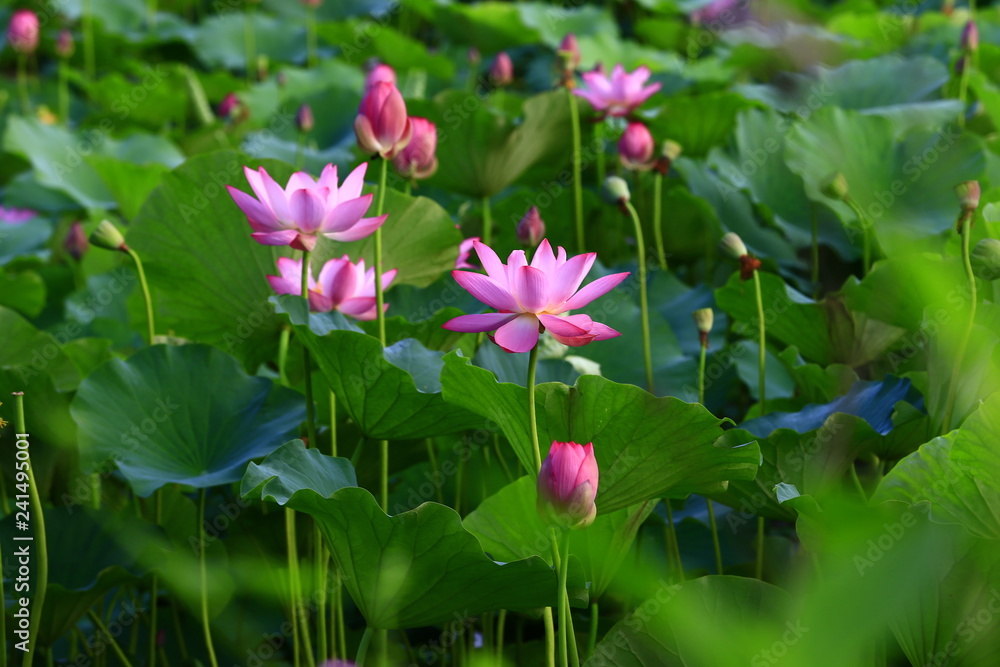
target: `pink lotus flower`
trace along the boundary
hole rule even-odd
[[[592,444],[581,445],[573,442],[554,441],[542,465],[537,482],[537,509],[545,521],[566,528],[584,528],[594,521],[597,511],[595,502],[599,480],[599,471]]]
[[[513,64],[509,56],[506,52],[500,52],[494,59],[489,71],[490,77],[494,85],[499,86],[503,86],[508,85],[513,82],[514,76]]]
[[[650,76],[650,70],[643,65],[630,74],[626,73],[621,65],[617,64],[613,69],[610,79],[596,71],[586,72],[581,75],[587,87],[574,90],[574,94],[587,100],[600,113],[615,116],[626,116],[632,112],[662,86],[658,83],[643,87]]]
[[[630,122],[618,143],[619,156],[622,164],[626,169],[642,171],[651,169],[654,164],[653,156],[655,148],[655,142],[649,130],[644,124],[637,122]]]
[[[363,217],[371,205],[372,195],[361,195],[367,163],[362,163],[351,172],[338,188],[337,166],[327,165],[317,182],[305,172],[294,172],[284,189],[261,167],[257,172],[245,166],[245,174],[255,194],[255,198],[231,186],[227,187],[232,197],[245,214],[254,232],[250,236],[263,245],[289,245],[295,249],[312,251],[319,235],[338,241],[355,241],[369,236],[386,220],[386,215],[368,218]]]
[[[437,170],[438,162],[436,157],[437,135],[436,125],[427,119],[418,117],[410,117],[410,122],[412,126],[412,136],[410,142],[393,158],[393,163],[397,171],[402,175],[411,179],[422,179],[429,178]]]
[[[546,227],[544,222],[541,217],[537,206],[532,206],[525,214],[518,223],[516,227],[516,236],[521,244],[530,247],[537,245],[545,235]]]
[[[240,120],[244,110],[239,98],[234,93],[230,92],[223,98],[218,107],[219,116],[227,120]]]
[[[397,76],[394,70],[391,66],[384,64],[377,64],[367,73],[365,84],[365,90],[366,92],[377,83],[382,82],[386,82],[396,86],[397,84]]]
[[[81,222],[75,221],[71,225],[63,242],[63,247],[72,258],[79,262],[88,249],[89,245],[88,239]]]
[[[7,40],[15,51],[21,54],[31,54],[36,50],[39,42],[39,19],[36,13],[30,10],[18,10],[12,14],[7,31]]]
[[[33,219],[39,215],[34,210],[0,206],[0,222],[11,224],[19,224]]]
[[[354,126],[359,147],[367,153],[376,153],[386,159],[391,159],[407,145],[411,139],[413,130],[402,96],[393,84],[385,81],[378,81],[365,92]]]
[[[605,340],[621,334],[583,314],[564,315],[567,311],[580,308],[615,288],[629,273],[612,274],[598,279],[577,291],[596,258],[596,253],[578,255],[568,259],[562,246],[555,255],[547,239],[541,242],[529,266],[523,250],[512,251],[505,266],[492,249],[476,240],[473,245],[488,275],[455,270],[452,275],[459,284],[479,300],[500,312],[458,316],[442,326],[448,330],[462,332],[486,332],[496,330],[494,342],[507,352],[518,353],[530,351],[537,344],[540,332],[547,329],[557,341],[570,346],[581,346],[596,340]]]
[[[376,318],[377,308],[375,289],[375,268],[366,269],[364,259],[355,264],[345,254],[342,258],[329,260],[323,265],[317,281],[311,274],[307,277],[308,301],[312,312],[329,312],[335,310],[359,320],[372,320]],[[302,261],[283,257],[276,260],[280,276],[267,275],[267,280],[277,294],[301,295]],[[397,270],[393,269],[382,274],[383,289],[387,288],[397,274]],[[389,304],[383,304],[385,310]]]
[[[475,266],[468,261],[475,242],[481,241],[479,237],[472,237],[462,241],[459,247],[459,254],[456,260],[455,269],[475,269],[480,268]]]

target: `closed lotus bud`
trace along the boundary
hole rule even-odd
[[[67,59],[73,55],[75,47],[74,39],[71,31],[64,29],[59,32],[55,48],[57,54],[60,58]]]
[[[235,120],[239,118],[242,112],[242,105],[239,99],[233,92],[227,94],[219,105],[218,110],[219,116],[227,120]]]
[[[532,206],[521,219],[516,226],[516,234],[519,241],[522,245],[532,247],[537,246],[545,236],[546,231],[546,227],[536,206]]]
[[[497,86],[506,86],[513,82],[514,76],[513,64],[509,56],[506,52],[500,52],[495,58],[490,68],[489,73],[493,83]]]
[[[985,238],[978,242],[971,253],[970,258],[975,276],[987,281],[995,281],[1000,279],[1000,240],[992,238]]]
[[[412,126],[412,136],[408,144],[393,159],[393,163],[397,171],[403,176],[414,179],[426,179],[434,174],[438,166],[438,161],[436,156],[437,136],[436,125],[427,119],[418,117],[410,117],[410,122]]]
[[[565,69],[576,70],[579,66],[582,58],[577,39],[573,33],[568,33],[563,39],[559,47],[558,52],[561,56]]]
[[[572,442],[562,442],[554,441],[546,458],[542,464],[537,483],[537,507],[540,515],[547,523],[566,529],[577,529],[587,527],[594,521],[597,511],[595,502],[599,480],[599,471],[592,444],[582,445]]]
[[[7,31],[7,40],[16,52],[27,55],[36,52],[39,40],[39,20],[37,14],[30,10],[19,10],[14,12],[10,20]]]
[[[83,226],[78,220],[72,223],[62,245],[69,255],[73,257],[76,261],[80,261],[88,249],[89,245]]]
[[[699,335],[699,339],[702,347],[708,348],[708,335],[712,328],[714,321],[714,314],[712,308],[703,308],[694,311],[693,316]]]
[[[366,92],[362,100],[354,126],[359,147],[368,154],[377,154],[386,159],[391,159],[407,145],[411,139],[413,130],[402,95],[394,85],[386,81],[380,81],[373,84]]]
[[[111,250],[120,250],[124,251],[127,247],[123,236],[114,224],[105,219],[99,224],[90,237],[90,243],[98,247]]]
[[[307,133],[311,132],[314,127],[314,116],[311,107],[305,103],[301,105],[296,114],[295,121],[298,132]]]
[[[981,192],[980,184],[976,181],[966,181],[956,185],[954,189],[959,200],[960,206],[963,211],[973,211],[979,207]]]
[[[724,253],[732,258],[738,260],[748,254],[747,248],[739,236],[733,232],[728,232],[722,238],[720,242],[720,248]]]
[[[824,195],[833,199],[844,200],[849,196],[848,185],[846,179],[842,173],[837,172],[827,177],[820,185],[820,190]]]
[[[380,82],[387,82],[395,86],[397,85],[397,76],[394,69],[390,66],[385,64],[377,64],[371,68],[366,77],[365,86],[366,92],[376,84]]]
[[[978,50],[979,42],[979,33],[977,25],[974,21],[970,20],[965,25],[961,34],[960,43],[960,48],[966,53],[973,53]]]
[[[655,149],[655,143],[651,134],[644,124],[637,122],[630,122],[618,143],[619,156],[622,164],[626,169],[637,170],[647,170],[651,168],[654,162],[653,157]]]
[[[617,176],[607,176],[603,184],[601,193],[606,202],[613,204],[623,204],[630,201],[630,191],[627,182],[623,179]]]

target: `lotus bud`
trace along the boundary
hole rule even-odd
[[[393,164],[398,172],[405,177],[413,179],[427,179],[437,171],[438,161],[436,156],[437,138],[437,129],[434,123],[425,118],[417,117],[410,117],[410,122],[412,126],[412,137],[408,144],[393,159]]]
[[[490,68],[489,73],[493,83],[497,86],[506,86],[513,82],[514,76],[513,64],[509,56],[506,52],[500,52],[495,58]]]
[[[516,234],[519,241],[522,245],[533,247],[537,245],[545,237],[546,227],[536,206],[532,206],[525,214],[518,223],[516,227]]]
[[[83,226],[79,221],[74,221],[70,227],[62,245],[69,255],[73,257],[76,261],[80,261],[88,249],[89,245]]]
[[[36,51],[39,41],[39,32],[40,28],[38,15],[30,10],[23,9],[14,12],[10,20],[7,31],[7,39],[14,50],[20,54],[29,55]]]
[[[714,319],[714,314],[712,308],[702,308],[693,312],[693,317],[699,334],[699,338],[703,347],[708,347],[708,335],[713,327]]]
[[[373,84],[366,92],[363,98],[354,124],[358,145],[365,152],[371,154],[376,153],[386,159],[393,159],[411,140],[413,130],[402,95],[394,85],[386,81],[380,81]]]
[[[218,112],[219,116],[229,121],[237,120],[242,114],[243,109],[240,100],[234,93],[230,92],[223,99],[218,108]]]
[[[74,38],[71,31],[64,29],[59,32],[55,48],[57,55],[61,58],[68,59],[73,55],[75,48]]]
[[[748,254],[747,248],[739,236],[733,232],[728,232],[722,238],[720,242],[720,249],[727,255],[734,259],[738,260]]]
[[[371,68],[366,77],[365,86],[366,92],[377,83],[382,82],[387,82],[395,86],[397,85],[397,76],[394,69],[390,66],[385,64],[377,64]]]
[[[115,250],[126,251],[127,247],[123,236],[116,226],[106,219],[101,221],[90,237],[90,243],[98,247],[110,250]]]
[[[575,70],[579,67],[582,58],[577,39],[574,33],[568,33],[563,39],[559,47],[558,52],[561,58],[564,69]]]
[[[977,25],[974,21],[969,20],[964,27],[960,39],[960,47],[965,54],[975,53],[978,49],[979,43],[979,33]]]
[[[630,191],[627,182],[623,179],[617,176],[607,176],[602,186],[602,195],[607,203],[623,205],[625,203],[630,201]]]
[[[985,238],[978,242],[971,253],[970,260],[975,275],[986,281],[995,281],[1000,279],[1000,240],[992,238]]]
[[[837,172],[828,176],[820,185],[820,191],[826,196],[832,199],[845,200],[849,197],[848,185],[845,177],[841,172]]]
[[[963,211],[973,211],[979,207],[981,192],[980,184],[976,181],[966,181],[956,185],[954,189],[959,200],[960,206]]]
[[[655,149],[655,143],[651,134],[644,124],[637,122],[630,122],[618,143],[619,156],[622,164],[626,169],[635,170],[649,170],[653,165],[653,156]]]
[[[296,126],[299,132],[304,133],[310,133],[314,127],[314,116],[311,107],[307,104],[303,103],[297,111],[295,119]]]
[[[562,442],[554,441],[541,467],[537,482],[537,507],[540,515],[546,523],[565,529],[577,529],[589,526],[596,517],[597,510],[595,502],[599,480],[599,471],[592,444],[582,445],[572,442]]]

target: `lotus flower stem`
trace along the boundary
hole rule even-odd
[[[534,457],[536,477],[539,473],[542,465],[536,420],[535,389],[538,350],[538,345],[536,344],[529,353],[529,358],[527,376],[527,394],[529,422],[529,428]]]
[[[256,11],[256,7],[254,3],[248,1],[244,18],[244,35],[246,79],[248,85],[253,83],[257,66],[257,62],[255,39],[255,28],[254,23]]]
[[[307,68],[313,68],[318,64],[317,41],[317,30],[316,7],[310,4],[307,8]]]
[[[198,528],[199,536],[199,569],[201,594],[200,607],[202,624],[211,667],[218,667],[212,638],[209,620],[208,589],[207,579],[206,550],[205,530],[204,526],[205,520],[205,511],[206,489],[202,488],[199,494]]]
[[[435,480],[439,479],[439,466],[435,449],[435,446],[432,438],[427,438],[425,442],[432,473]],[[440,484],[435,484],[435,493],[438,504],[444,504],[442,488]]]
[[[573,94],[571,89],[567,88],[566,93],[569,102],[573,145],[572,159],[574,202],[574,214],[578,253],[584,253],[586,249],[583,215],[582,184],[581,179],[581,140],[580,117],[577,97]]]
[[[970,307],[968,320],[957,349],[947,394],[941,433],[943,435],[951,430],[951,425],[962,367],[974,324],[977,308],[977,289],[974,271],[971,264],[970,251],[970,243],[972,220],[971,216],[962,223],[962,257],[969,285]]]
[[[86,76],[89,81],[93,81],[96,73],[95,54],[94,48],[95,46],[93,30],[93,19],[92,0],[84,0],[81,17],[83,37],[84,63],[84,69]]]
[[[662,225],[662,190],[663,174],[657,171],[654,175],[653,226],[659,264],[665,272],[668,268],[664,245]]]
[[[408,180],[404,181],[404,186],[403,191],[405,195],[410,196],[412,195],[412,180]]]
[[[355,661],[357,667],[364,667],[368,649],[371,640],[371,636],[373,633],[373,628],[369,625],[367,625],[360,641],[356,656]]]
[[[594,126],[594,131],[595,145],[597,146],[596,153],[597,182],[600,184],[604,182],[606,170],[605,161],[605,124],[603,118],[597,121]]]
[[[646,252],[641,224],[637,211],[630,201],[625,201],[623,205],[631,215],[634,225],[636,239],[639,271],[638,276],[640,291],[640,299],[641,319],[643,335],[643,350],[647,390],[651,393],[655,393],[652,365],[647,290]]]
[[[504,635],[506,618],[506,609],[500,609],[498,615],[497,626],[495,640],[495,646],[496,664],[503,664]]]
[[[559,655],[561,667],[569,667],[569,660],[567,638],[567,619],[568,615],[566,586],[568,569],[568,554],[569,540],[566,534],[559,535],[554,528],[550,530],[551,534],[554,563],[558,576],[557,598],[559,621],[558,627],[559,641]]]
[[[546,665],[549,667],[556,667],[556,650],[555,629],[552,611],[552,607],[546,607],[543,612],[543,621],[545,629],[546,639]]]
[[[711,499],[706,498],[710,526],[717,570],[718,574],[723,574],[723,569],[721,551],[714,508]],[[699,403],[704,404],[704,400],[705,384],[704,379],[706,362],[707,346],[707,337],[704,343],[700,346],[698,381],[698,387]]]
[[[282,329],[279,340],[278,359],[279,382],[286,387],[290,384],[286,373],[287,360],[291,328],[285,324]]]
[[[595,649],[598,631],[599,611],[599,602],[593,601],[590,606],[590,618],[588,636],[588,641],[584,660],[589,659],[593,654]]]
[[[567,593],[567,598],[565,602],[569,656],[570,667],[580,667],[581,664],[576,639],[576,635],[572,615],[572,611],[568,597],[568,590]],[[566,567],[568,568],[568,559]]]
[[[376,313],[380,342],[384,348],[386,344],[386,336],[383,287],[382,282],[382,239],[381,226],[375,230],[374,236],[376,299]],[[380,440],[381,473],[380,478],[380,490],[381,506],[384,512],[388,513],[389,495],[388,490],[389,453],[387,440]],[[381,158],[380,180],[379,180],[376,216],[381,216],[383,212],[387,179],[388,160]]]
[[[64,124],[68,124],[70,119],[69,112],[69,100],[67,74],[68,66],[64,59],[60,59],[58,65],[57,74],[58,72],[58,94],[59,116]]]
[[[88,610],[87,615],[98,629],[108,640],[112,648],[124,667],[132,667],[130,662],[112,634],[108,630],[104,623],[101,621],[100,616],[92,610]],[[30,665],[33,652],[25,653],[25,659],[23,665]]]
[[[293,658],[293,664],[297,667],[301,665],[300,652],[301,645],[298,621],[298,573],[297,542],[295,520],[295,512],[291,508],[285,507],[285,522],[286,550],[289,573],[289,607],[291,615]]]
[[[757,308],[759,324],[759,386],[758,391],[760,407],[760,415],[766,414],[765,391],[766,349],[766,330],[762,294],[762,290],[758,270],[754,270],[753,273]]]
[[[668,498],[663,499],[667,514],[667,547],[669,551],[670,559],[675,562],[678,575],[678,580],[681,582],[685,581],[684,570],[674,523],[672,507]]]
[[[863,241],[863,276],[869,273],[871,265],[871,244],[869,231],[870,225],[864,212],[854,199],[848,196],[843,199],[851,208],[857,217],[862,229]]]
[[[157,655],[157,643],[156,638],[157,634],[158,590],[158,577],[154,574],[151,581],[150,598],[149,655],[147,663],[148,667],[155,667]],[[154,520],[156,525],[159,526],[162,520],[162,490],[158,488],[154,494]]]
[[[492,230],[492,217],[491,213],[490,200],[488,196],[484,196],[482,200],[483,220],[482,241],[485,245],[490,246],[491,244]]]
[[[35,595],[32,603],[31,618],[41,619],[45,600],[45,593],[48,583],[48,565],[47,538],[43,508],[34,475],[32,463],[29,456],[27,467],[30,503],[34,520],[34,539],[38,555],[35,584]],[[17,443],[24,442],[28,447],[28,432],[26,427],[23,392],[15,392],[17,436]],[[29,638],[28,645],[33,650],[36,646],[39,623],[35,622],[29,628]],[[25,653],[23,665],[30,667],[35,650]]]
[[[32,107],[28,90],[27,77],[27,54],[17,53],[17,80],[22,112],[25,116],[30,116],[32,112]]]
[[[959,115],[957,121],[959,128],[964,128],[965,124],[965,117],[967,110],[967,106],[966,102],[967,98],[968,83],[971,70],[973,66],[973,59],[968,53],[964,57],[964,64],[960,77],[958,98],[961,104]]]
[[[0,609],[6,610],[5,592],[4,592],[2,576],[0,578]],[[6,642],[6,632],[5,613],[0,613],[0,636],[4,637]],[[6,650],[0,652],[0,667],[7,667],[7,657]],[[2,545],[0,545],[0,563],[3,563],[2,550]]]
[[[337,616],[337,624],[339,651],[339,656],[347,657],[346,636],[345,623],[343,605],[342,585],[339,571],[336,579],[335,596]]]
[[[126,251],[133,260],[136,266],[136,269],[143,294],[146,311],[148,332],[148,341],[150,345],[153,345],[155,337],[155,331],[153,310],[151,297],[143,266],[138,254],[132,248],[126,248]]]
[[[320,660],[326,660],[329,654],[328,643],[326,607],[327,603],[327,581],[329,558],[317,521],[313,520],[314,531],[313,538],[316,597],[316,616],[317,652]],[[307,615],[303,607],[302,612],[304,617]]]

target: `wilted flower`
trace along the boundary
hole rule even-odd
[[[513,82],[514,74],[512,61],[506,52],[500,52],[494,59],[489,71],[492,82],[497,86],[503,86],[508,85]]]
[[[405,103],[400,93],[392,83],[381,81],[373,84],[364,95],[354,126],[359,147],[367,153],[376,153],[386,159],[391,159],[409,143],[413,131],[411,121],[407,115]]]
[[[564,528],[576,529],[587,527],[594,521],[597,511],[595,502],[599,480],[599,471],[592,444],[581,445],[574,442],[564,442],[554,441],[541,467],[537,482],[537,509],[545,522]]]
[[[630,122],[621,137],[618,144],[619,156],[622,164],[626,169],[637,170],[650,170],[654,164],[654,157],[655,143],[649,130],[644,124],[637,122]]]
[[[366,92],[379,82],[386,82],[396,86],[397,84],[397,76],[394,69],[390,66],[385,64],[376,64],[367,74],[365,84]]]
[[[615,116],[626,116],[632,112],[662,86],[658,83],[643,87],[651,74],[650,70],[643,65],[630,74],[626,73],[621,65],[617,64],[613,69],[610,80],[598,71],[586,72],[581,75],[587,87],[574,90],[574,94],[587,100],[600,113]]]
[[[363,217],[370,207],[372,195],[361,195],[367,163],[362,163],[351,172],[338,188],[337,166],[327,165],[318,181],[302,171],[293,174],[284,189],[272,179],[263,167],[256,171],[244,166],[244,171],[256,198],[231,186],[226,186],[235,202],[247,216],[249,223],[254,230],[251,236],[262,245],[290,245],[295,249],[312,251],[319,235],[338,241],[352,241],[364,238],[374,232],[386,219],[386,215],[368,218]]]
[[[298,110],[296,114],[295,121],[296,126],[299,132],[306,133],[311,132],[314,127],[314,116],[311,107],[307,104],[303,103]]]
[[[525,214],[518,223],[516,227],[516,234],[518,239],[521,244],[531,247],[535,246],[544,238],[546,230],[546,226],[539,213],[537,206],[532,206]]]
[[[462,271],[452,271],[455,280],[480,301],[500,312],[458,316],[443,325],[447,330],[465,332],[486,332],[496,330],[494,342],[506,351],[516,353],[529,351],[537,344],[540,332],[547,329],[558,342],[571,346],[581,346],[596,340],[604,340],[621,334],[605,325],[595,322],[587,315],[563,315],[568,311],[580,308],[611,290],[627,277],[627,272],[604,276],[577,290],[596,259],[596,252],[567,258],[565,250],[560,247],[556,256],[547,240],[542,240],[529,266],[523,250],[512,251],[505,266],[492,249],[478,241],[473,244],[487,275]]]
[[[16,52],[27,55],[33,53],[37,48],[39,40],[39,20],[37,14],[30,10],[18,10],[12,14],[7,31],[7,40]]]
[[[714,321],[714,314],[712,308],[703,308],[694,311],[693,316],[699,335],[700,342],[703,347],[708,347],[708,335],[712,328]]]
[[[424,118],[410,116],[409,120],[412,126],[412,136],[408,144],[393,158],[393,163],[398,172],[405,177],[413,179],[422,179],[429,178],[437,170],[438,162],[436,155],[437,139],[437,129],[434,123]]]
[[[77,261],[81,259],[88,249],[89,245],[85,231],[81,222],[75,220],[70,227],[62,245],[67,253]]]
[[[761,264],[760,260],[750,255],[745,245],[739,236],[733,232],[728,232],[722,238],[720,242],[720,247],[723,252],[732,258],[738,260],[740,264],[740,279],[746,281],[753,277],[754,272],[760,268]]]
[[[66,29],[60,31],[58,36],[55,48],[57,55],[61,58],[67,59],[71,57],[74,51],[75,46],[72,32]]]
[[[114,224],[105,219],[101,221],[90,237],[90,243],[98,247],[111,250],[117,250],[124,251],[127,247],[125,243],[124,237]]]
[[[602,185],[601,194],[607,203],[621,205],[630,201],[630,191],[627,182],[619,176],[607,176]]]
[[[308,299],[310,310],[314,312],[329,312],[335,310],[359,320],[372,320],[376,318],[377,309],[374,268],[365,270],[364,259],[355,264],[345,254],[342,258],[329,260],[323,265],[317,280],[310,274],[307,278]],[[275,293],[301,295],[302,261],[283,257],[276,260],[280,276],[266,276]],[[383,290],[391,283],[398,271],[394,269],[382,274]]]

